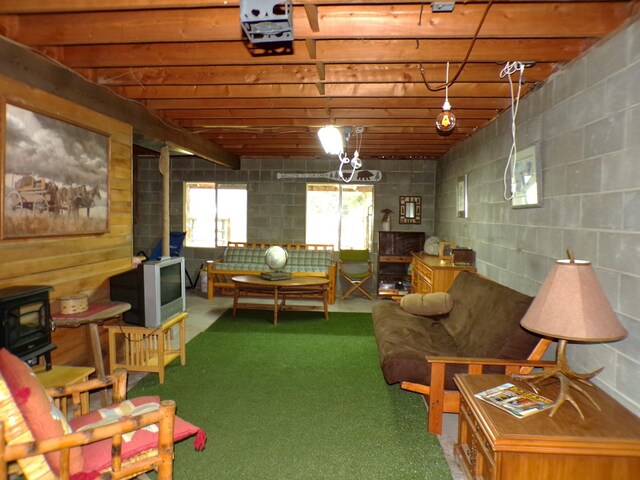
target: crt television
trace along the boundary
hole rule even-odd
[[[111,299],[115,301],[123,301],[131,304],[131,310],[123,314],[125,322],[149,328],[156,328],[175,315],[186,310],[185,266],[184,257],[163,257],[158,259],[145,261],[135,269],[110,278],[110,285]]]

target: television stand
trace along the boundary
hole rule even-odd
[[[108,332],[109,354],[110,372],[118,368],[124,368],[131,371],[158,373],[160,384],[164,383],[165,368],[170,362],[179,357],[182,365],[186,364],[185,335],[185,329],[184,320],[188,317],[188,313],[184,312],[173,317],[157,328],[150,328],[128,325],[104,325]],[[119,345],[122,349],[118,350]]]

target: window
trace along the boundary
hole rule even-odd
[[[185,244],[189,247],[205,247],[226,246],[229,241],[242,242],[247,242],[247,184],[221,184],[206,182],[186,182],[184,188],[184,216],[186,237]]]
[[[373,226],[373,186],[369,185],[315,184],[307,184],[306,227],[306,242],[313,244],[333,244],[335,249],[371,249]]]

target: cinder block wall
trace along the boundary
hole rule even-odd
[[[640,22],[635,22],[553,76],[546,84],[522,99],[517,117],[517,143],[520,149],[538,141],[541,147],[544,199],[542,208],[514,209],[503,198],[503,175],[511,142],[510,126],[511,114],[507,112],[443,157],[438,164],[436,233],[446,238],[476,248],[479,271],[499,282],[531,295],[535,295],[555,260],[566,257],[566,248],[572,248],[578,258],[591,261],[619,318],[630,333],[625,340],[613,343],[569,346],[568,353],[573,366],[579,371],[590,371],[603,365],[605,369],[595,380],[635,413],[640,414],[640,384],[637,380],[640,367],[640,201],[640,88]],[[469,219],[458,219],[455,214],[455,190],[457,176],[469,174]]]
[[[278,178],[278,173],[324,173],[338,169],[338,157],[281,159],[275,158],[266,159],[248,158],[242,160],[240,170],[230,170],[196,157],[181,156],[171,158],[171,230],[183,230],[183,182],[202,181],[247,183],[249,211],[248,222],[248,241],[282,242],[305,243],[306,183],[331,182],[323,178]],[[362,169],[378,170],[382,171],[382,179],[374,183],[375,232],[380,229],[382,215],[381,210],[387,208],[393,210],[392,230],[421,231],[433,236],[435,217],[435,180],[436,162],[432,160],[413,159],[395,160],[373,160],[364,158]],[[134,159],[135,177],[134,239],[134,252],[152,250],[162,233],[161,189],[162,179],[158,169],[158,156],[138,156]],[[422,195],[422,221],[421,225],[399,225],[399,195]],[[223,253],[223,249],[185,248],[184,252],[187,262],[187,267],[192,276],[206,260],[217,258]]]

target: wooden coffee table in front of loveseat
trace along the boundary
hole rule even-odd
[[[287,310],[294,311],[307,311],[324,310],[325,320],[328,320],[328,280],[324,278],[299,276],[283,280],[267,280],[257,276],[246,275],[242,276],[234,276],[232,280],[234,284],[234,293],[233,314],[234,318],[238,308],[262,309],[274,309],[274,325],[278,325],[278,312]],[[244,303],[238,303],[240,294],[252,294],[250,293],[273,295],[274,304]],[[322,300],[323,306],[309,305],[286,305],[286,297],[317,298]]]

